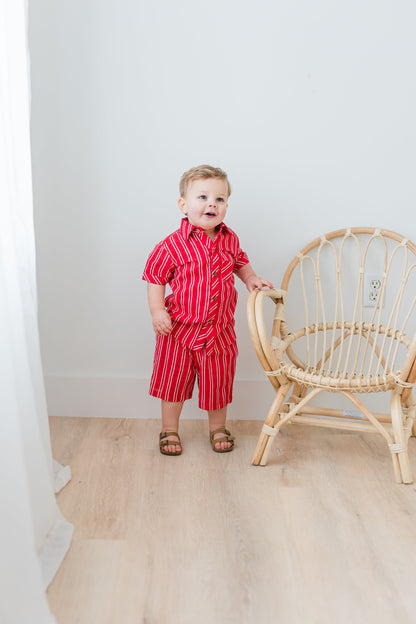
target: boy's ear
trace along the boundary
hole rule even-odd
[[[185,202],[184,198],[180,197],[178,201],[178,205],[180,209],[183,214],[187,215],[186,209],[185,206]]]

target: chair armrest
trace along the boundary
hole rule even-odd
[[[282,289],[267,289],[269,290],[265,290],[261,291],[264,295],[274,300],[281,299],[282,299],[284,304],[286,300],[287,291]]]
[[[273,331],[278,336],[280,329],[280,324],[284,317],[283,313],[284,303],[286,296],[286,291],[282,289],[268,289],[266,290],[255,290],[250,294],[248,302],[248,312],[250,332],[256,351],[265,371],[277,370],[280,361],[276,359],[271,343],[268,337],[264,321],[263,310],[263,305],[266,297],[272,299],[279,310],[277,315],[275,313]]]
[[[277,370],[283,360],[284,352],[292,363],[299,368],[305,369],[305,364],[294,352],[290,343],[283,344],[280,340],[282,323],[286,324],[284,310],[287,291],[283,289],[271,289],[267,290],[257,291],[257,296],[253,299],[252,310],[253,308],[252,323],[255,328],[256,336],[258,344],[262,350],[263,356],[268,365],[269,370]],[[264,320],[263,308],[265,297],[271,298],[276,305],[271,340],[268,336]],[[282,336],[285,338],[287,328]]]

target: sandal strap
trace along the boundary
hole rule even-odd
[[[166,440],[164,440],[159,443],[160,448],[163,448],[167,446],[180,446],[182,449],[182,445],[180,441],[178,442]]]
[[[160,433],[159,446],[160,449],[164,448],[167,446],[179,446],[182,450],[182,445],[178,432],[172,431],[173,432],[166,431],[168,432],[164,432]],[[168,440],[167,437],[170,436],[176,436],[178,440]],[[172,454],[174,453],[169,453]]]
[[[168,437],[169,436],[176,436],[180,443],[180,438],[178,432],[176,431],[167,431],[165,432],[161,432],[159,437],[161,441]]]
[[[210,437],[211,441],[215,443],[215,444],[219,442],[230,442],[234,440],[234,436],[232,436],[230,431],[223,427],[221,427],[210,432]],[[226,437],[218,438],[217,437],[214,441],[214,435],[218,434],[219,433],[224,433]]]

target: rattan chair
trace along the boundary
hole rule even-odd
[[[262,429],[252,461],[254,465],[266,465],[273,440],[283,425],[300,423],[352,431],[379,433],[384,437],[392,456],[395,478],[398,483],[411,483],[412,477],[408,456],[408,441],[413,432],[416,408],[412,390],[416,377],[416,245],[395,232],[372,228],[350,228],[332,232],[314,240],[295,256],[285,272],[280,289],[255,291],[250,294],[247,307],[250,332],[255,351],[276,394]],[[370,394],[390,392],[390,410],[388,414],[376,412],[362,401],[380,400]],[[347,398],[353,405],[344,399],[337,400],[337,408],[311,405],[311,401],[322,392],[336,393]],[[265,305],[267,301],[275,303],[274,309]],[[266,324],[271,326],[271,336],[267,335]],[[340,404],[347,404],[350,409],[341,408]]]

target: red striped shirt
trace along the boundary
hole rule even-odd
[[[157,245],[148,258],[143,275],[144,280],[151,283],[163,285],[169,284],[173,292],[164,299],[166,307],[172,319],[172,336],[184,345],[198,351],[205,346],[208,354],[220,351],[237,340],[234,329],[234,315],[237,299],[233,273],[249,262],[247,254],[241,250],[237,235],[222,222],[214,242],[202,231],[183,219],[180,228]]]

